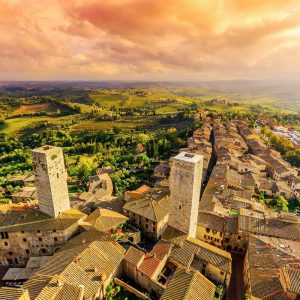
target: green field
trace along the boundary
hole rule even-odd
[[[14,118],[5,120],[5,124],[0,127],[0,131],[9,135],[13,135],[17,134],[28,126],[32,125],[37,122],[44,121],[52,121],[57,118],[51,117],[39,117],[41,116],[33,117],[29,117],[25,116],[27,117]]]
[[[167,115],[174,115],[192,107],[199,108],[225,113],[245,114],[255,106],[258,112],[263,114],[267,112],[295,113],[290,103],[285,106],[283,100],[270,96],[261,94],[251,95],[250,94],[201,88],[169,86],[162,84],[158,86],[154,85],[148,88],[65,88],[63,99],[65,106],[60,107],[46,100],[54,96],[58,102],[60,98],[54,92],[49,90],[44,100],[37,97],[29,98],[24,97],[13,100],[0,102],[2,110],[6,111],[4,117],[0,115],[0,122],[2,117],[2,125],[0,125],[0,131],[9,135],[16,136],[28,135],[34,133],[40,133],[50,127],[55,128],[68,128],[73,131],[86,130],[102,130],[109,129],[115,126],[126,129],[140,128],[182,126],[177,124],[161,124],[157,118],[163,118]],[[45,112],[51,115],[31,115]],[[215,100],[214,104],[210,104],[211,100]],[[219,100],[226,101],[223,105]],[[50,114],[58,112],[56,116]],[[48,124],[41,124],[47,120]],[[108,121],[110,119],[119,121]],[[76,106],[76,110],[72,109]],[[8,118],[12,116],[16,118]]]

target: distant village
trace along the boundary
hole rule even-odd
[[[1,276],[0,299],[62,299],[90,300],[97,299],[114,299],[111,290],[117,287],[133,297],[128,299],[194,300],[237,299],[300,299],[300,211],[273,210],[265,200],[283,198],[289,202],[300,197],[300,183],[299,170],[284,160],[278,152],[266,145],[257,130],[251,129],[245,121],[232,121],[225,123],[203,114],[203,126],[195,130],[187,142],[187,148],[182,149],[168,161],[163,161],[155,167],[151,180],[153,185],[143,185],[135,190],[126,191],[123,196],[116,196],[110,175],[114,172],[110,167],[98,168],[96,174],[89,178],[85,192],[69,196],[67,178],[62,149],[51,145],[32,150],[33,171],[30,175],[10,177],[9,181],[21,184],[23,188],[12,195],[12,203],[0,204],[0,264]],[[299,143],[299,135],[273,126],[272,130],[281,134],[286,133],[295,144]]]

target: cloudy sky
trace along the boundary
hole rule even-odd
[[[236,79],[300,79],[300,0],[294,0],[71,0],[0,0],[0,80],[158,80],[213,80]]]

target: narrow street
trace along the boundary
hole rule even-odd
[[[226,300],[242,300],[244,295],[244,287],[243,276],[244,256],[240,254],[238,254],[232,253],[232,272],[231,279],[228,290],[226,294]]]

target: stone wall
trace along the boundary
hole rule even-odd
[[[65,169],[62,149],[58,147],[48,146],[43,146],[32,151],[33,168],[35,177],[35,181],[39,203],[39,207],[41,211],[53,217],[57,217],[59,213],[70,208],[70,204],[67,183],[67,173]]]
[[[171,199],[170,210],[169,225],[183,232],[187,232],[189,236],[194,237],[196,236],[196,232],[198,215],[198,210],[200,198],[200,192],[202,179],[203,161],[203,156],[198,155],[185,152],[183,152],[172,159],[170,182]]]

